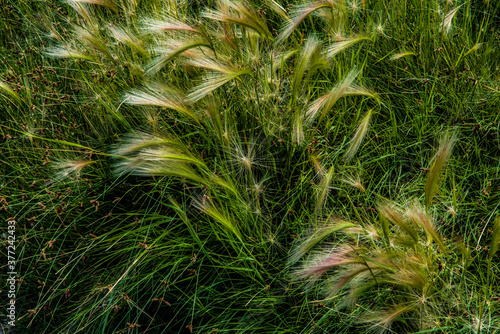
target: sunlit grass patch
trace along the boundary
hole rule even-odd
[[[498,330],[499,178],[499,98],[498,1],[355,1],[194,1],[74,0],[57,3],[6,0],[0,25],[0,203],[0,215],[16,219],[18,266],[17,333],[312,333],[405,332],[484,333]],[[0,239],[5,243],[6,229],[0,228]]]

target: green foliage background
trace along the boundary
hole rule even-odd
[[[297,279],[297,268],[307,268],[314,256],[306,256],[292,265],[289,255],[334,216],[359,223],[379,221],[378,204],[391,200],[402,210],[415,200],[425,204],[425,183],[442,134],[450,128],[458,134],[455,147],[441,175],[438,191],[426,213],[456,256],[439,253],[431,240],[427,245],[436,293],[429,296],[426,314],[410,312],[396,318],[390,330],[397,332],[495,333],[499,331],[498,253],[488,257],[499,242],[495,222],[500,201],[499,161],[500,151],[500,3],[493,1],[368,0],[282,3],[283,13],[274,2],[239,2],[142,0],[90,1],[0,0],[0,75],[4,86],[0,86],[0,213],[2,220],[16,218],[18,288],[16,333],[340,333],[380,331],[379,319],[366,320],[366,313],[406,299],[410,293],[396,294],[397,285],[374,286],[352,306],[341,308],[345,295],[327,295],[323,289],[340,269],[331,269],[314,285]],[[152,32],[155,22],[170,17],[196,28],[198,32]],[[304,115],[314,102],[329,92],[339,95],[330,108],[319,109],[325,115],[310,120]],[[284,27],[303,9],[322,4],[326,7],[305,18],[289,35]],[[347,239],[333,232],[313,249],[328,253]],[[178,45],[202,39],[207,46],[192,48],[169,59]],[[225,84],[208,92],[207,86],[221,78]],[[6,246],[7,224],[2,223],[0,237]],[[7,247],[2,247],[2,267],[6,263]],[[69,49],[80,52],[72,57],[62,57]],[[360,124],[368,125],[366,133],[356,132]],[[213,70],[216,63],[227,72]],[[3,290],[2,305],[9,302]],[[131,96],[144,98],[135,104]],[[351,143],[360,139],[359,149]]]

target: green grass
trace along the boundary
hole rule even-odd
[[[399,333],[500,333],[499,244],[500,68],[500,4],[495,1],[382,0],[297,2],[130,0],[90,1],[5,0],[1,5],[0,70],[0,189],[1,241],[7,246],[7,218],[15,218],[18,283],[15,333],[354,333],[387,331]],[[5,308],[9,300],[3,287],[0,325],[5,326]],[[7,275],[7,247],[2,247],[2,277]]]

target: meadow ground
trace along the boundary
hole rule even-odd
[[[0,5],[0,215],[2,298],[0,330],[6,333],[395,333],[500,333],[499,245],[500,163],[500,2],[491,0],[321,0],[310,2],[205,0],[187,1],[165,0],[1,0]]]

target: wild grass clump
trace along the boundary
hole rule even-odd
[[[0,215],[16,219],[17,290],[17,333],[221,333],[349,333],[390,327],[393,331],[494,332],[498,324],[498,186],[498,66],[498,2],[412,0],[283,2],[275,1],[68,0],[60,2],[7,0],[0,23],[0,179]],[[296,274],[310,283],[326,283],[328,304],[320,284],[299,285],[288,273],[305,264]],[[438,133],[454,127],[461,137],[447,136],[440,145]],[[8,231],[1,228],[0,239],[5,242]]]
[[[477,259],[480,255],[473,255],[466,239],[451,236],[448,240],[436,220],[437,212],[429,205],[438,188],[438,180],[450,156],[456,137],[455,133],[447,133],[441,140],[438,151],[428,174],[425,189],[425,208],[420,204],[418,199],[401,204],[384,201],[379,204],[374,215],[362,217],[360,221],[354,222],[347,220],[334,219],[323,227],[313,230],[308,238],[298,243],[290,258],[291,263],[296,263],[331,234],[336,234],[335,241],[323,245],[322,249],[314,252],[293,275],[297,279],[305,280],[309,286],[327,274],[328,278],[321,283],[329,301],[335,303],[337,309],[350,308],[364,308],[357,320],[361,324],[368,324],[370,329],[386,332],[399,331],[411,332],[453,328],[481,332],[483,328],[475,328],[473,324],[449,316],[458,313],[479,317],[481,325],[489,329],[497,325],[496,319],[484,320],[484,312],[491,312],[491,292],[497,283],[490,274],[492,259],[498,248],[498,217],[493,225],[492,237],[487,258]],[[481,287],[465,279],[474,276],[478,270],[489,274]],[[471,300],[471,295],[476,303],[485,303],[487,309],[476,310]],[[471,291],[470,297],[463,291]]]

